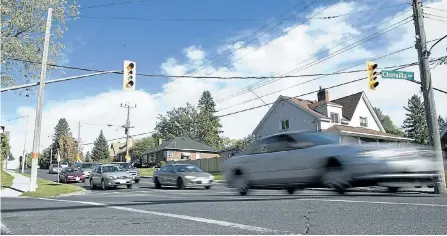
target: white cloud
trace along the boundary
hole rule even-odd
[[[286,34],[258,50],[254,51],[265,40],[247,45],[236,51],[232,57],[200,71],[197,75],[230,76],[263,75],[280,75],[299,67],[303,69],[292,74],[330,73],[357,64],[361,64],[349,70],[365,69],[364,61],[407,47],[414,45],[414,24],[410,22],[397,31],[391,31],[389,35],[382,37],[380,46],[362,45],[325,61],[311,66],[313,61],[350,44],[376,31],[372,25],[365,27],[357,25],[359,16],[354,15],[351,17],[342,17],[330,20],[312,20],[293,29]],[[175,106],[181,106],[188,102],[196,104],[203,90],[207,89],[211,91],[216,101],[218,110],[252,99],[255,100],[218,112],[224,114],[233,112],[264,104],[254,94],[243,88],[248,85],[260,82],[264,84],[268,81],[250,80],[238,80],[173,79],[163,86],[163,92],[154,96],[165,95],[154,101],[154,97],[143,91],[132,93],[113,91],[82,99],[62,102],[46,106],[42,132],[42,145],[47,146],[50,142],[48,135],[52,135],[53,129],[60,117],[68,117],[74,134],[76,134],[76,121],[81,120],[95,124],[124,124],[126,113],[119,105],[126,99],[137,104],[137,108],[132,110],[130,122],[136,126],[131,132],[135,134],[153,130],[157,114],[165,112]],[[350,84],[329,90],[329,97],[333,99],[361,91],[365,91],[373,105],[380,108],[400,125],[405,117],[405,112],[402,107],[406,105],[408,98],[419,93],[419,85],[404,81],[384,80],[379,78],[380,84],[375,92],[368,92],[366,81]],[[301,85],[296,85],[315,77],[306,77],[278,80],[262,87],[254,87],[253,91],[267,103],[272,102],[280,95],[293,96],[316,90],[321,86],[326,87],[363,77],[365,73],[355,73],[336,76],[329,76]],[[234,138],[241,138],[251,133],[268,109],[268,106],[221,118],[225,135]],[[198,46],[189,46],[183,51],[186,57],[184,61],[180,58],[168,58],[161,66],[162,72],[172,75],[181,75],[203,63],[210,62],[206,55],[211,55],[215,52],[205,52]],[[123,137],[124,133],[122,128],[86,125],[81,128],[81,136],[84,142],[92,142],[97,136],[102,127],[107,138]],[[403,64],[417,61],[416,49],[412,49],[390,56],[393,60],[384,58],[376,61],[382,67]],[[374,7],[365,5],[361,1],[340,3],[321,14],[325,16],[343,14]],[[21,153],[24,137],[24,125],[23,120],[11,127],[13,152],[16,156]],[[446,23],[425,19],[427,39],[438,38],[446,34]],[[447,82],[444,78],[447,73],[447,65],[441,65],[432,70],[433,86],[447,91]],[[438,113],[447,116],[446,95],[435,91]],[[445,56],[447,40],[433,48],[432,57]],[[385,26],[406,18],[408,14],[384,19]],[[432,4],[432,7],[447,10],[447,0]],[[27,148],[31,151],[32,131],[34,125],[30,122]],[[17,111],[18,115],[29,113],[29,108],[19,107]],[[222,100],[239,90],[244,91],[242,95],[228,99]],[[419,79],[418,67],[413,67],[404,70],[415,72],[417,81]],[[216,45],[216,51],[221,51],[229,45]],[[303,98],[316,99],[316,93]],[[262,96],[283,89],[283,92]],[[223,65],[240,58],[229,66]],[[315,9],[311,16],[320,9]],[[235,49],[240,46],[232,45]],[[284,28],[283,32],[291,28]]]

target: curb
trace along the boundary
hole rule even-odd
[[[350,189],[346,192],[360,192],[379,193],[388,193],[387,188],[378,187],[376,188],[356,188]],[[435,192],[433,191],[415,190],[400,190],[402,191],[398,191],[398,193],[418,193],[431,194]],[[307,190],[322,191],[333,191],[332,189],[324,188],[310,188]]]

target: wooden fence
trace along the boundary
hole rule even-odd
[[[214,158],[212,158],[193,160],[173,161],[167,162],[171,164],[176,163],[190,164],[195,165],[202,169],[203,171],[212,173],[221,172],[222,170],[223,162],[222,164],[222,159],[218,157]]]

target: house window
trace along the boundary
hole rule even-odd
[[[368,127],[367,121],[367,117],[360,117],[360,126],[363,127]]]
[[[174,156],[172,151],[167,151],[167,157],[170,158]]]
[[[281,130],[285,130],[289,129],[289,120],[282,120],[281,123]]]
[[[335,123],[340,123],[339,116],[339,115],[340,114],[336,113],[331,112],[330,114],[332,122]]]

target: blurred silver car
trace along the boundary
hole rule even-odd
[[[58,165],[56,164],[51,164],[49,168],[49,172],[47,173],[52,174],[54,174],[59,173],[62,168],[58,167]]]
[[[418,147],[401,148],[373,145],[355,145],[339,144],[338,136],[322,132],[304,131],[306,132],[285,132],[266,137],[255,142],[243,150],[241,154],[225,161],[224,166],[224,174],[228,185],[238,190],[241,195],[246,195],[249,189],[286,189],[291,195],[297,189],[312,187],[329,187],[343,194],[347,188],[365,186],[384,186],[394,193],[401,187],[414,186],[414,182],[425,183],[432,183],[436,181],[438,176],[437,164],[434,151]]]
[[[204,172],[198,167],[194,165],[188,164],[169,164],[165,166],[154,172],[153,180],[156,188],[160,188],[163,186],[175,186],[179,189],[183,189],[186,187],[202,187],[209,190],[214,183],[214,177],[212,174]]]
[[[128,188],[132,188],[133,183],[133,179],[128,172],[127,172],[122,168],[118,165],[110,164],[106,164],[102,165],[96,165],[92,170],[90,176],[90,183],[92,190],[99,186],[101,190],[105,190],[111,187],[116,187],[124,185]]]

